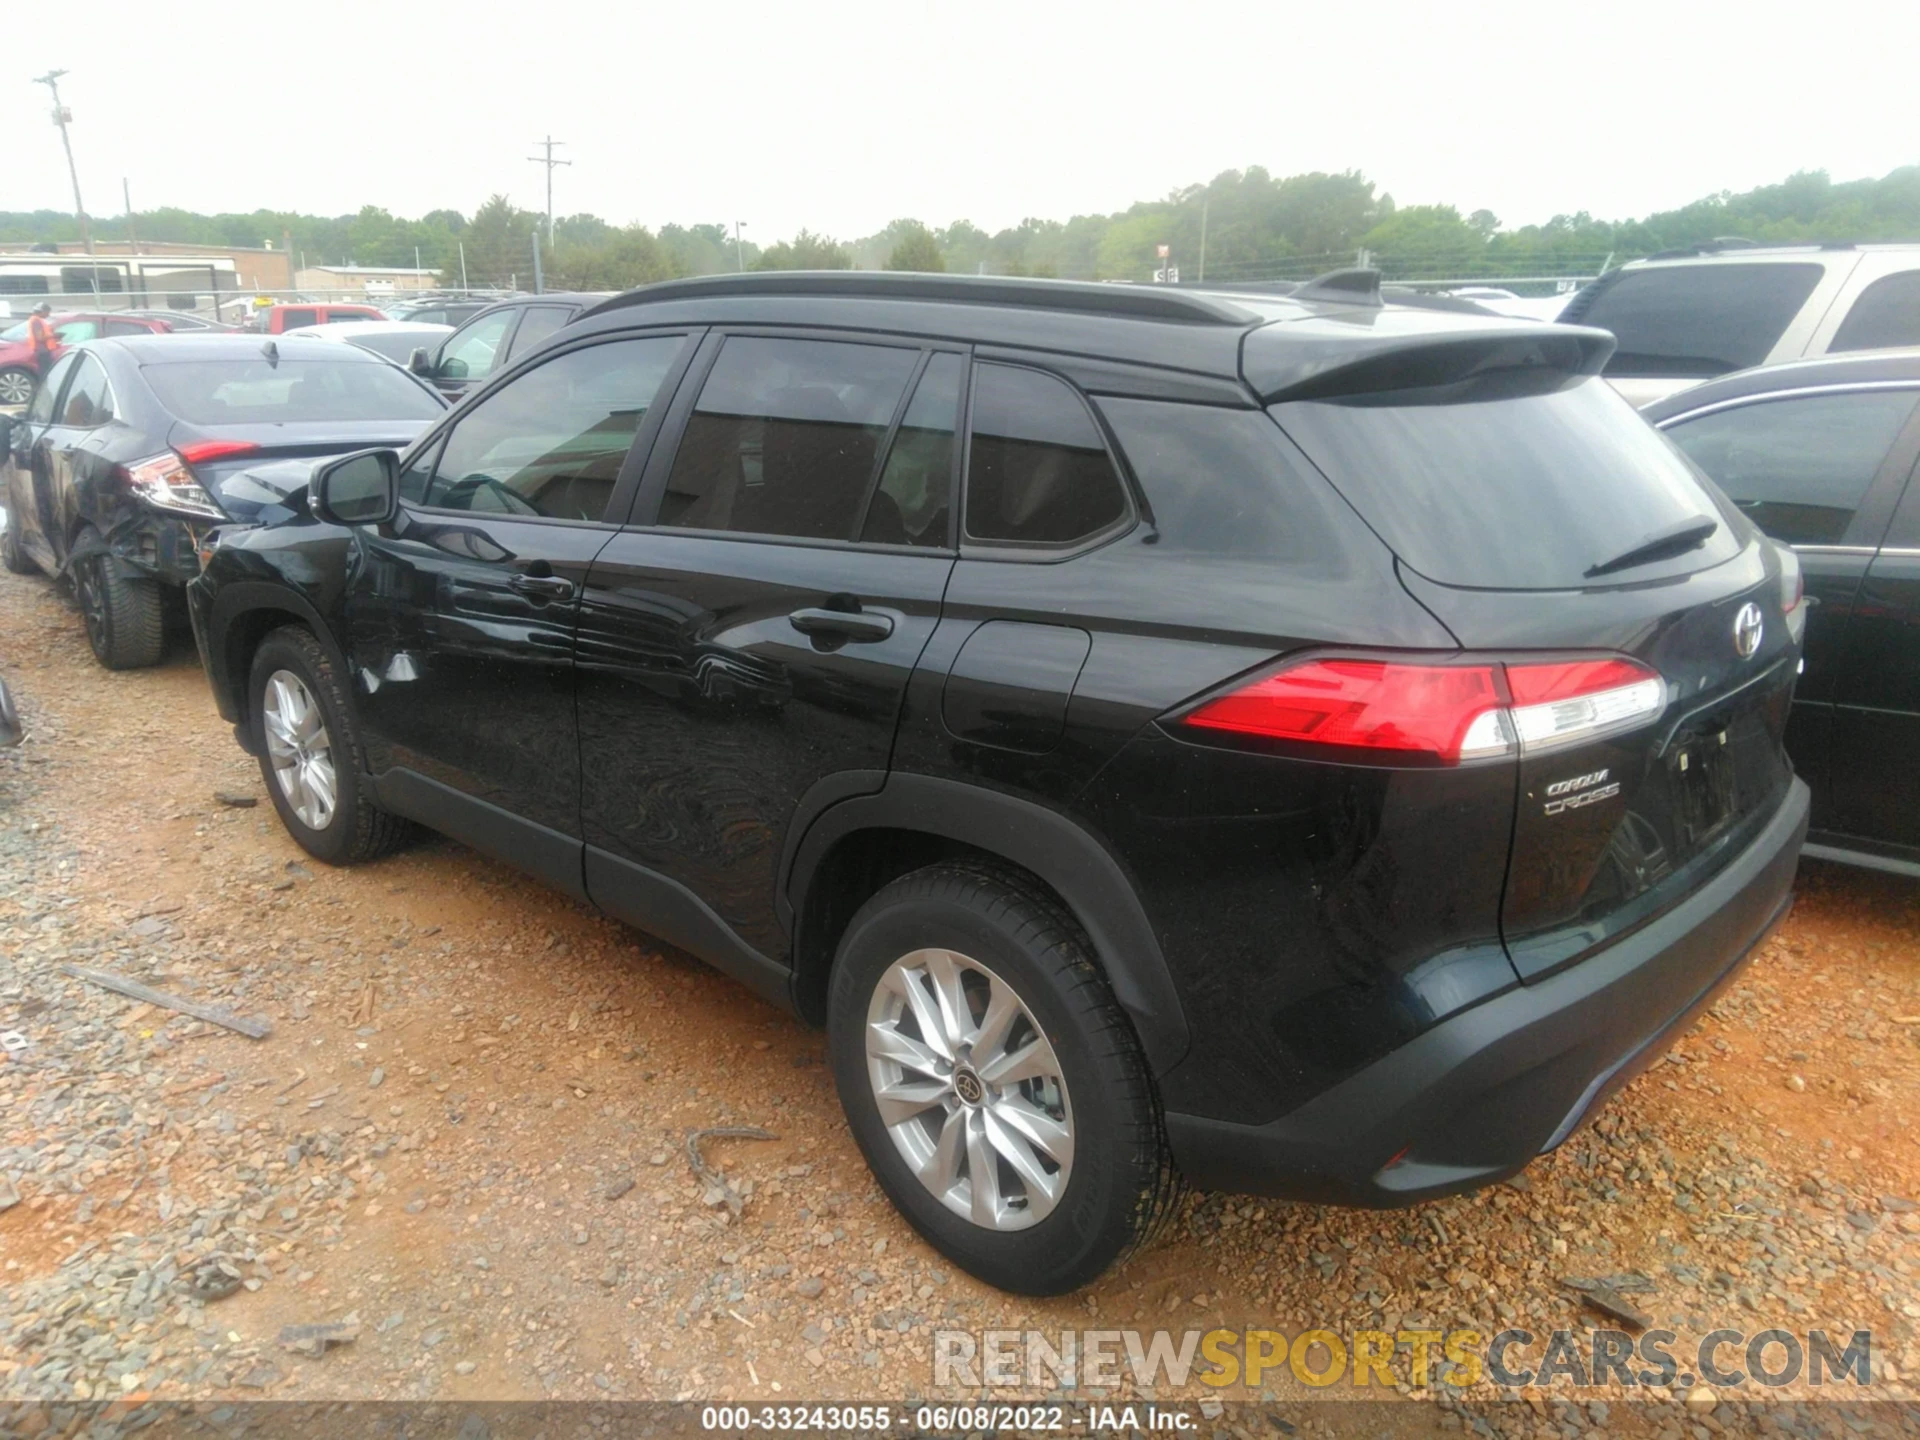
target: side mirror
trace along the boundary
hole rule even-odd
[[[311,507],[316,516],[325,522],[348,527],[385,524],[394,518],[398,509],[399,456],[391,449],[367,450],[318,465],[310,482]]]
[[[414,375],[431,379],[433,372],[433,364],[428,350],[424,348],[414,348],[411,353],[406,368]]]

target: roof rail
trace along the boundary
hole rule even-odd
[[[585,313],[596,314],[643,304],[684,299],[736,296],[827,296],[1005,306],[1201,324],[1246,326],[1262,317],[1225,297],[1158,286],[902,272],[829,271],[766,271],[671,280],[641,287],[607,300]]]
[[[1289,298],[1296,301],[1366,305],[1378,308],[1384,306],[1381,292],[1382,272],[1372,268],[1345,268],[1317,276],[1290,294]]]

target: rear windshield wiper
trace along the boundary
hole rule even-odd
[[[1584,573],[1586,578],[1594,578],[1681,555],[1704,544],[1719,529],[1719,522],[1709,517],[1700,517],[1685,521],[1647,538],[1616,557],[1590,567]]]

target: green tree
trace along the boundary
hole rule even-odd
[[[646,228],[638,225],[611,232],[610,237],[596,245],[563,243],[553,258],[549,280],[557,288],[620,291],[671,278],[675,275],[670,254]]]
[[[853,268],[853,258],[847,247],[831,237],[801,229],[791,241],[781,241],[763,250],[751,267],[756,270],[843,270]]]
[[[947,266],[939,244],[931,231],[917,221],[911,221],[900,227],[882,268],[892,271],[931,272],[944,272]]]
[[[532,236],[544,218],[512,205],[504,195],[495,194],[477,210],[463,237],[469,283],[475,286],[505,286],[520,279],[532,281]]]

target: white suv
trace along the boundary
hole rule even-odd
[[[1619,341],[1605,374],[1630,402],[1640,407],[1707,378],[1769,362],[1815,357],[1834,352],[1920,345],[1920,243],[1724,248],[1708,246],[1631,262],[1588,285],[1571,300],[1558,319],[1610,330]]]

